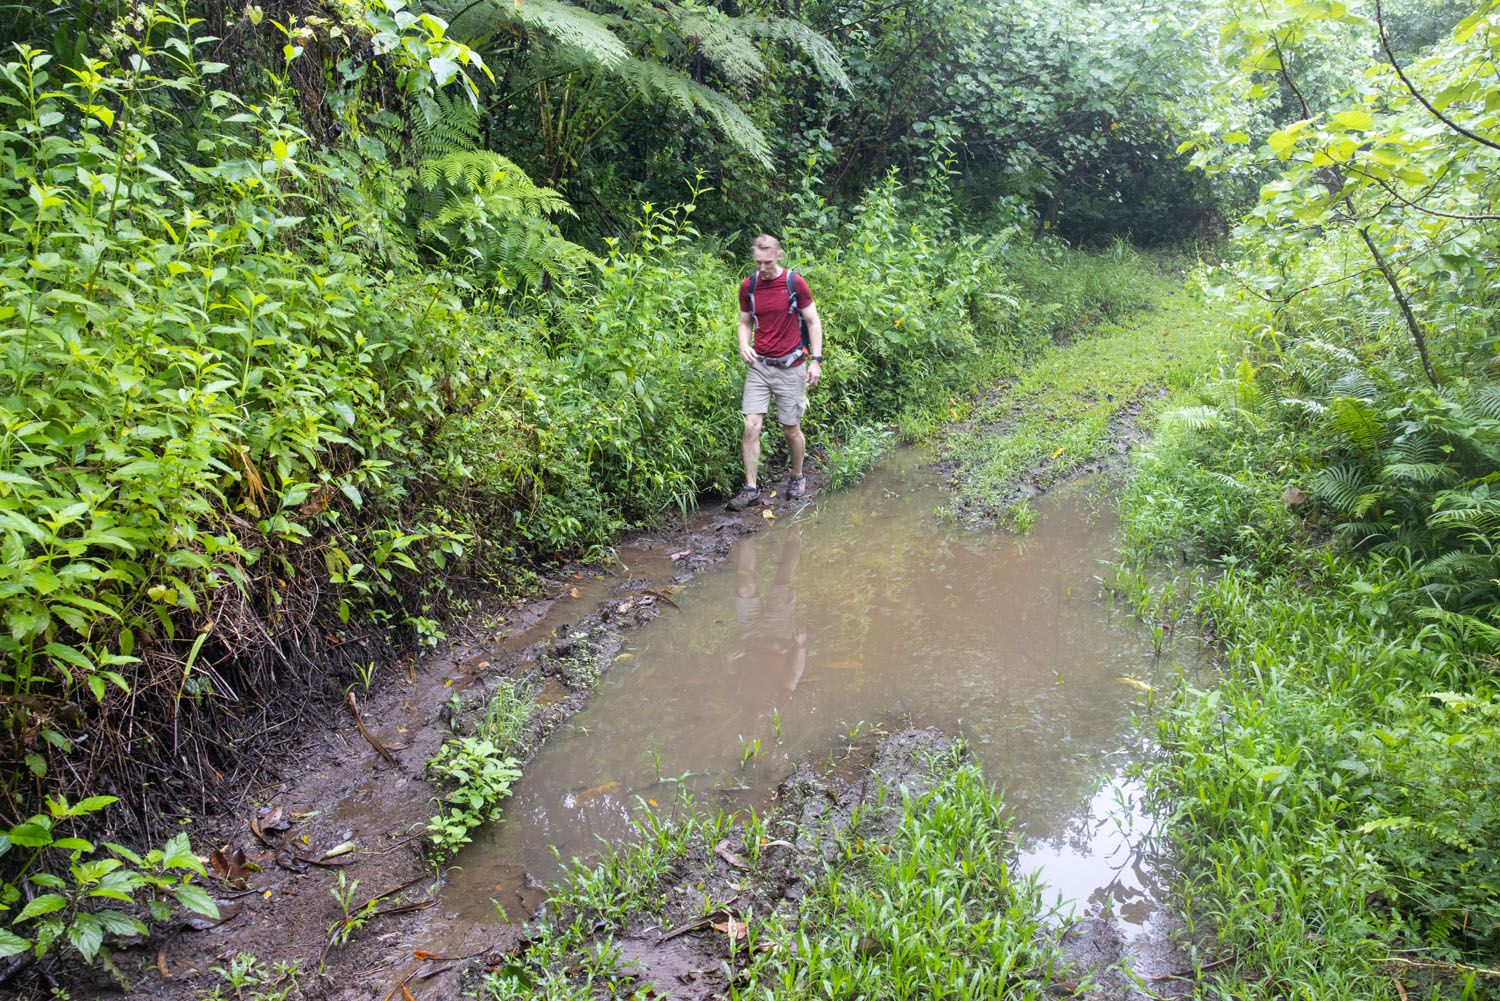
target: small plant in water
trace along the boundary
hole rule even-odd
[[[782,718],[779,709],[773,708],[772,713],[772,722],[775,738],[779,741],[782,734]]]
[[[740,763],[742,768],[759,755],[761,748],[761,739],[757,737],[748,741],[742,736],[740,738],[741,756]]]
[[[473,829],[498,817],[502,803],[520,773],[513,758],[507,756],[492,741],[477,737],[459,737],[448,740],[427,764],[428,772],[438,784],[448,786],[449,790],[442,798],[443,808],[429,821],[428,832],[437,855],[445,857],[469,841]]]
[[[1005,520],[1012,531],[1022,535],[1031,533],[1034,529],[1036,522],[1036,512],[1028,498],[1012,505],[1007,509]]]

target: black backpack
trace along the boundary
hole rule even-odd
[[[810,350],[811,344],[806,322],[800,313],[795,284],[795,272],[787,268],[785,272],[788,294],[789,311],[797,316],[802,347],[806,350]],[[759,272],[753,272],[749,278],[748,294],[750,301],[753,328],[758,325],[758,319],[755,308],[755,295],[759,280]]]

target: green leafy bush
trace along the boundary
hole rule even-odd
[[[192,878],[207,876],[202,864],[192,852],[186,833],[175,834],[163,847],[140,855],[113,842],[99,845],[67,832],[71,822],[102,810],[116,801],[114,797],[96,795],[72,804],[63,799],[48,799],[47,810],[0,833],[0,856],[13,874],[0,882],[0,913],[9,927],[0,927],[0,959],[28,951],[40,959],[63,941],[86,962],[108,961],[110,941],[144,936],[149,931],[140,914],[164,923],[178,906],[215,919],[220,915],[212,898]]]
[[[471,840],[470,833],[474,828],[498,818],[505,798],[509,795],[512,783],[521,775],[514,759],[506,756],[496,744],[484,737],[456,737],[447,740],[427,765],[428,772],[437,785],[448,787],[441,800],[443,808],[428,824],[428,834],[439,857],[446,857]]]

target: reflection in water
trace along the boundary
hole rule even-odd
[[[828,497],[811,517],[790,519],[738,544],[729,566],[706,571],[674,597],[679,606],[631,637],[630,655],[611,666],[587,708],[549,742],[518,783],[502,820],[461,854],[442,909],[486,921],[494,898],[519,919],[535,901],[516,874],[549,880],[559,871],[553,856],[586,858],[631,836],[630,818],[643,806],[669,812],[689,793],[697,807],[759,806],[796,759],[825,751],[851,730],[911,722],[963,733],[1007,800],[1026,849],[1024,855],[1067,900],[1082,901],[1107,886],[1118,904],[1147,895],[1146,875],[1131,852],[1140,835],[1139,791],[1120,776],[1141,747],[1131,717],[1139,691],[1121,677],[1170,685],[1178,669],[1157,660],[1131,623],[1101,606],[1096,573],[1112,551],[1112,512],[1091,502],[1090,487],[1040,497],[1037,531],[1025,538],[960,530],[932,516],[941,494],[908,454],[874,472],[860,489]]]
[[[761,546],[741,545],[735,550],[737,634],[725,657],[729,685],[746,714],[746,730],[758,733],[764,720],[778,718],[782,707],[795,691],[806,669],[808,632],[798,621],[795,576],[800,555],[802,525],[793,523],[784,534],[774,578],[764,593],[757,573]]]

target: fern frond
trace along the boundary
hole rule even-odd
[[[619,75],[640,94],[669,101],[683,111],[707,117],[722,136],[767,168],[772,166],[768,139],[740,107],[724,95],[675,72],[658,63],[632,58],[619,67]]]
[[[843,90],[850,90],[851,84],[837,51],[829,40],[802,22],[790,17],[770,18],[759,15],[743,15],[736,21],[750,35],[783,43],[806,58],[823,78]]]
[[[1464,411],[1476,424],[1479,420],[1500,421],[1500,386],[1485,385],[1473,393],[1465,404]]]
[[[1364,472],[1354,464],[1342,463],[1317,470],[1309,480],[1309,488],[1312,494],[1334,511],[1357,517],[1369,508],[1374,492],[1366,481]]]
[[[731,17],[713,8],[692,10],[667,0],[653,0],[648,4],[642,4],[637,8],[648,16],[660,15],[724,76],[738,84],[754,82],[766,73],[767,67],[750,34],[741,29],[742,19]]]
[[[1192,431],[1202,431],[1220,427],[1223,423],[1223,414],[1217,407],[1207,406],[1196,406],[1183,408],[1163,414],[1160,421],[1165,425],[1177,425]]]
[[[1367,399],[1338,395],[1329,402],[1329,424],[1332,429],[1347,439],[1354,448],[1362,452],[1371,453],[1378,451],[1385,436],[1386,430],[1374,405]]]
[[[565,198],[554,189],[536,185],[527,174],[512,161],[500,154],[484,150],[467,150],[424,161],[419,165],[418,182],[430,192],[444,185],[462,192],[443,204],[436,216],[439,225],[475,218],[480,214],[509,219],[533,215],[576,214]]]
[[[479,115],[473,104],[464,96],[439,91],[435,96],[419,95],[416,102],[417,112],[410,120],[415,150],[419,161],[476,148],[479,144]]]
[[[578,6],[556,0],[479,0],[471,3],[446,5],[455,17],[463,13],[462,25],[465,32],[493,34],[505,26],[513,26],[545,37],[577,54],[588,62],[607,69],[621,65],[631,57],[629,48],[613,30],[610,18]]]

